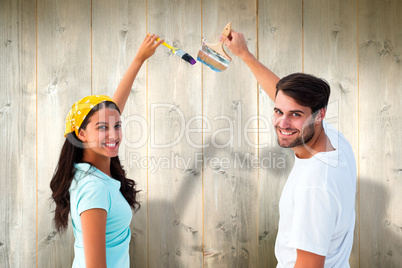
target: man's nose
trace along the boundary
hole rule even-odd
[[[276,119],[276,126],[281,127],[279,128],[285,129],[290,128],[291,124],[291,120],[286,115],[282,115],[277,118]]]

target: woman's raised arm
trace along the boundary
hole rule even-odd
[[[121,113],[123,112],[126,102],[128,98],[134,81],[142,65],[149,57],[153,55],[156,49],[164,40],[155,41],[160,37],[158,35],[152,34],[146,36],[144,40],[140,46],[133,60],[125,74],[120,82],[112,99],[115,101],[119,108]]]

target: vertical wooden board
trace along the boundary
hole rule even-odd
[[[328,106],[327,117],[327,121],[340,130],[351,144],[356,156],[357,152],[358,137],[356,128],[358,117],[358,82],[357,25],[357,3],[354,1],[346,1],[342,0],[332,1],[305,0],[304,5],[304,71],[324,79],[328,81],[331,87],[331,94]]]
[[[91,1],[53,1],[39,0],[37,4],[38,13],[37,38],[38,48],[37,55],[38,59],[37,80],[38,86],[37,95],[38,109],[37,113],[38,183],[38,267],[66,267],[71,265],[74,257],[73,249],[74,239],[72,233],[71,221],[69,219],[69,229],[61,236],[56,234],[53,224],[53,215],[54,205],[50,200],[51,192],[49,184],[57,164],[62,144],[64,143],[65,117],[74,102],[91,93]]]
[[[261,163],[259,173],[259,267],[275,267],[277,263],[274,252],[279,220],[279,202],[283,187],[294,163],[294,154],[292,150],[281,148],[277,142],[277,136],[272,121],[274,103],[260,87],[259,94],[259,114],[260,118],[259,127],[259,156]],[[302,71],[302,2],[286,1],[259,1],[258,13],[259,15],[259,31],[258,40],[259,60],[280,77],[283,77],[291,73]]]
[[[148,223],[149,267],[202,267],[202,186],[201,163],[195,158],[202,153],[202,120],[201,67],[199,63],[193,66],[173,54],[165,47],[161,46],[148,63],[148,121],[150,129],[150,138],[148,145]],[[199,45],[201,24],[200,1],[186,1],[182,0],[163,2],[155,0],[149,0],[147,4],[147,19],[149,32],[159,34],[168,44],[179,47],[195,58]]]
[[[120,81],[134,57],[137,50],[146,34],[146,1],[141,0],[121,1],[104,0],[93,2],[92,11],[92,82],[93,94],[104,94],[109,96],[113,95]],[[139,192],[138,199],[141,204],[141,209],[134,214],[131,224],[130,263],[132,267],[147,267],[147,171],[139,159],[147,157],[147,146],[146,101],[146,68],[145,63],[136,77],[122,116],[123,126],[123,138],[119,150],[119,158],[127,173],[127,177],[135,180]]]
[[[203,166],[204,174],[203,179],[204,209],[204,267],[258,267],[258,148],[257,121],[257,84],[255,79],[244,63],[226,48],[226,52],[232,56],[232,61],[226,71],[217,73],[203,64],[203,114],[209,124],[204,126],[204,138]],[[217,43],[219,36],[228,22],[232,22],[232,28],[237,31],[245,33],[250,51],[255,54],[256,46],[256,1],[203,1],[202,8],[202,36],[204,41],[211,44]]]
[[[401,113],[402,91],[402,68],[400,59],[402,52],[402,2],[397,0],[387,1],[359,1],[359,44],[360,120],[359,136],[360,146],[360,171],[361,175],[360,198],[360,220],[361,224],[360,233],[360,267],[402,267],[401,235],[402,225],[402,214],[400,209],[402,188],[401,171],[402,156],[400,152],[402,147],[401,137],[402,133]]]
[[[0,1],[0,92],[1,96],[0,105],[0,122],[2,126],[0,133],[0,141],[3,158],[0,164],[0,169],[2,173],[2,181],[0,189],[0,267],[34,267],[36,263],[36,228],[34,223],[36,219],[36,191],[36,167],[35,124],[36,120],[35,53],[35,3],[24,1]]]
[[[358,73],[357,32],[357,2],[340,0],[336,1],[331,1],[305,0],[304,3],[304,71],[324,79],[329,82],[331,89],[331,94],[327,110],[326,121],[342,132],[351,145],[355,155],[356,163],[358,163]],[[356,222],[354,236],[354,244],[350,259],[350,265],[353,267],[359,267],[359,229],[358,208],[359,204],[358,196],[356,193]]]

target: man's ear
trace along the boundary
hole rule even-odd
[[[326,113],[326,108],[321,108],[317,113],[317,115],[315,119],[316,123],[320,123],[324,120]]]

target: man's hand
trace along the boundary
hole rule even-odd
[[[221,40],[225,43],[226,47],[234,54],[242,59],[246,63],[261,86],[272,100],[275,101],[276,85],[280,78],[277,76],[270,70],[260,62],[255,57],[248,49],[246,41],[242,33],[231,31],[230,37],[220,36]]]
[[[222,35],[220,36],[221,40],[223,40],[227,48],[234,54],[244,60],[250,53],[248,49],[246,41],[243,34],[241,33],[236,32],[232,30],[230,35],[227,37]]]

